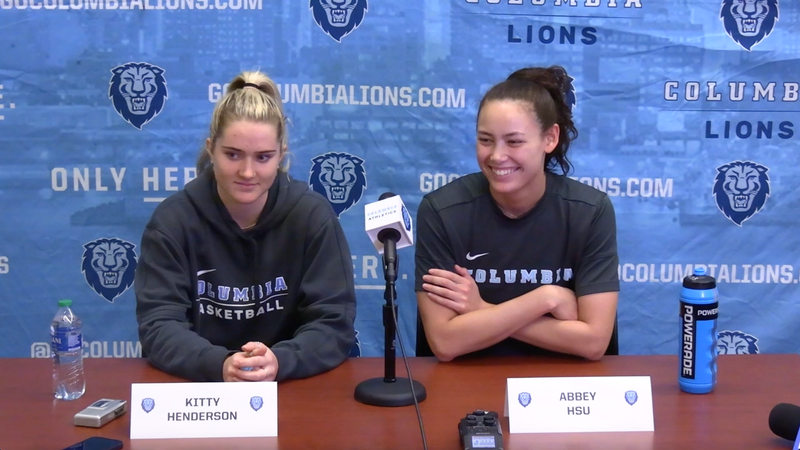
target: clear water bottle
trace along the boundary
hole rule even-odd
[[[85,381],[82,357],[82,323],[79,317],[72,312],[71,305],[71,300],[59,300],[59,309],[50,326],[51,340],[51,354],[53,362],[53,386],[55,399],[74,400],[79,398],[85,393]]]
[[[717,361],[718,351],[717,344],[718,292],[716,286],[716,280],[705,272],[705,268],[696,268],[693,274],[684,278],[680,298],[680,321],[679,382],[681,390],[688,393],[701,394],[712,392],[716,384],[717,378]]]

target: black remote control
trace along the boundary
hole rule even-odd
[[[463,450],[470,450],[487,449],[494,450],[503,450],[503,439],[501,426],[499,422],[497,413],[492,411],[477,410],[463,417],[458,425]]]

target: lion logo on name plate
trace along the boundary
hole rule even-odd
[[[636,403],[638,399],[638,395],[636,391],[630,390],[625,392],[625,399],[628,404],[632,406]]]
[[[261,409],[263,405],[263,401],[262,397],[258,396],[252,396],[250,400],[250,405],[253,410],[257,412]]]
[[[531,394],[527,392],[521,392],[518,396],[518,400],[520,404],[524,407],[527,407],[531,402]]]
[[[154,399],[150,398],[144,398],[142,401],[141,405],[143,410],[147,413],[151,412],[154,409],[155,405]]]

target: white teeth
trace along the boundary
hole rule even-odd
[[[511,168],[509,169],[492,169],[493,173],[498,176],[502,176],[507,175],[515,171],[517,169]]]

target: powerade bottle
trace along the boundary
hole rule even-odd
[[[680,321],[679,380],[680,390],[695,394],[703,394],[711,392],[716,385],[717,371],[717,342],[718,294],[716,287],[716,282],[714,278],[706,274],[705,268],[695,268],[694,273],[684,278],[680,298]]]

